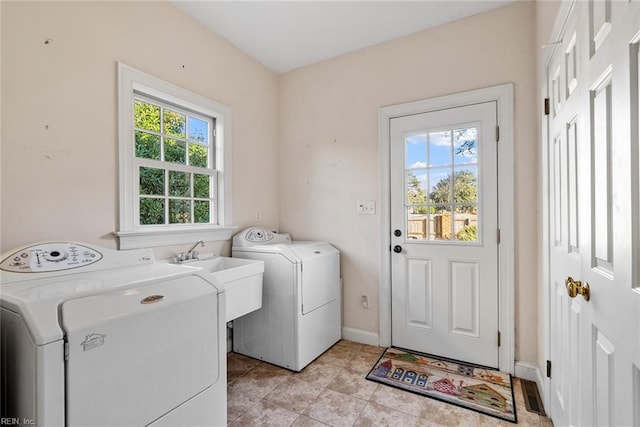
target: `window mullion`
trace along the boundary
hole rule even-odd
[[[164,209],[165,213],[164,218],[164,225],[166,225],[170,224],[169,213],[169,185],[170,187],[169,178],[169,170],[165,168],[164,171],[164,177],[165,175],[164,182],[165,186],[164,191]]]
[[[195,196],[194,179],[194,175],[193,173],[189,173],[190,187],[190,221],[193,225],[195,222]]]
[[[208,148],[209,150],[209,165],[208,165],[210,169],[217,169],[217,165],[216,152],[216,147],[218,146],[217,142],[216,125],[216,121],[214,118],[209,125],[212,127],[209,130],[209,141],[211,141]]]
[[[160,122],[161,144],[160,149],[161,151],[160,156],[160,160],[165,163],[166,141],[166,136],[163,131],[164,129],[163,123],[164,121],[164,108],[161,108],[160,117]]]
[[[213,186],[212,194],[210,194],[211,201],[210,206],[211,213],[210,214],[212,221],[218,222],[220,217],[220,210],[222,207],[223,202],[219,196],[219,182],[218,171],[212,176]]]

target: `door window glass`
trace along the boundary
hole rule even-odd
[[[405,146],[406,230],[409,239],[437,242],[441,241],[478,242],[477,231],[479,214],[478,125],[454,127],[430,131],[416,132],[405,136]]]

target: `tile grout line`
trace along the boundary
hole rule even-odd
[[[335,368],[339,368],[338,372],[323,386],[317,396],[311,400],[300,412],[290,410],[275,403],[264,399],[280,385],[273,386],[264,396],[233,420],[229,424],[236,422],[255,407],[259,403],[272,405],[297,415],[292,422],[292,424],[305,417],[318,423],[327,426],[332,426],[306,413],[311,405],[324,393],[328,391],[334,392],[345,397],[349,397],[364,402],[364,405],[358,412],[355,419],[351,425],[356,425],[361,418],[369,406],[372,408],[374,404],[386,409],[400,413],[417,419],[416,424],[429,419],[396,408],[381,404],[374,400],[376,393],[380,393],[382,385],[378,383],[368,396],[362,397],[336,390],[330,389],[331,384],[345,372],[351,372],[357,374],[357,376],[366,378],[366,373],[359,373],[360,367],[355,370],[346,368],[348,366],[355,367],[362,363],[361,359],[354,365],[354,361],[359,353],[359,350],[347,344],[338,346],[340,351],[335,352],[327,357],[329,361],[319,360],[317,359],[311,364],[319,362],[320,365],[326,365]],[[524,421],[524,417],[525,411],[521,401],[515,397],[519,393],[515,390],[514,400],[517,410],[519,421]],[[227,385],[230,386],[241,378],[247,376],[250,372],[265,364],[259,362],[236,377]],[[531,415],[535,415],[536,425],[545,426],[551,424],[545,422],[544,418],[536,414]],[[317,381],[305,381],[303,378],[298,380],[310,385],[314,384],[318,384]],[[366,352],[375,356],[380,356],[372,351]],[[525,417],[532,421],[532,417]],[[513,389],[518,389],[515,385]],[[291,378],[298,379],[293,376]]]

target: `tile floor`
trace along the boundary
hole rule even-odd
[[[294,372],[241,355],[233,353],[228,353],[228,422],[230,426],[357,426],[512,426],[514,424],[468,410],[366,380],[365,377],[382,352],[380,348],[342,340],[299,373]],[[552,427],[550,419],[526,411],[519,381],[516,377],[514,384],[518,425]]]

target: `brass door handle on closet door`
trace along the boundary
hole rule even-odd
[[[578,295],[582,295],[586,301],[590,301],[590,288],[589,284],[585,282],[583,286],[582,281],[576,281],[570,276],[566,278],[565,284],[569,297],[574,298]]]

